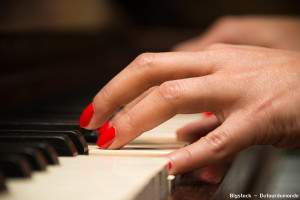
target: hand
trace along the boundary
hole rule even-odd
[[[300,18],[284,17],[270,17],[249,16],[239,17],[227,16],[216,21],[205,33],[200,36],[180,44],[174,47],[174,51],[198,51],[204,49],[211,44],[218,43],[239,44],[261,46],[279,49],[294,50],[300,50]]]
[[[284,148],[300,148],[300,53],[249,46],[217,44],[208,47],[205,51],[193,52],[147,53],[139,56],[127,67],[114,78],[94,97],[93,104],[94,112],[85,129],[95,129],[103,124],[123,105],[127,105],[124,110],[117,114],[112,120],[114,130],[100,136],[100,140],[110,141],[103,146],[109,149],[118,149],[146,131],[150,130],[178,113],[198,113],[208,111],[212,111],[222,125],[211,131],[199,136],[199,140],[188,146],[175,151],[167,155],[170,159],[172,164],[171,173],[176,174],[211,165],[225,160],[233,154],[251,145],[262,144],[269,144]]]

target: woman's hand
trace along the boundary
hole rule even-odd
[[[262,46],[280,49],[295,50],[300,50],[300,18],[287,17],[263,16],[247,16],[241,17],[227,16],[219,19],[202,35],[177,45],[173,50],[178,51],[197,51],[202,50],[211,44],[216,43],[244,44]],[[191,123],[182,128],[177,131],[177,136],[179,140],[193,142],[218,127],[222,123],[213,115],[202,119],[198,122]]]
[[[218,43],[239,44],[260,46],[279,49],[292,50],[300,50],[300,18],[286,17],[270,17],[248,16],[240,17],[228,16],[219,19],[202,35],[180,44],[174,47],[174,51],[198,51],[204,49],[211,44]]]
[[[211,120],[211,125],[215,123],[216,129],[202,135],[199,140],[188,146],[175,151],[166,156],[170,158],[172,164],[171,173],[175,174],[214,164],[226,159],[231,155],[251,145],[260,144],[269,144],[284,148],[300,148],[300,53],[249,46],[217,44],[207,47],[205,51],[193,52],[146,53],[139,56],[128,66],[99,91],[88,110],[83,112],[81,120],[86,129],[96,129],[102,125],[123,105],[128,105],[111,120],[113,126],[100,136],[98,145],[104,148],[113,149],[120,148],[144,132],[153,128],[179,113],[199,113],[207,111],[212,111],[219,121]]]

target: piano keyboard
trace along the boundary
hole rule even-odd
[[[69,130],[59,131],[63,135],[67,135],[69,143],[73,144],[73,157],[62,154],[56,146],[58,142],[53,142],[52,146],[57,150],[59,155],[65,155],[58,158],[60,164],[52,165],[48,165],[46,170],[34,171],[30,178],[8,178],[5,182],[7,190],[0,192],[0,200],[10,200],[29,199],[33,200],[44,199],[81,199],[85,198],[90,199],[110,199],[114,200],[133,199],[165,199],[169,192],[170,188],[174,182],[174,176],[168,176],[168,159],[162,156],[186,145],[185,143],[176,141],[175,131],[180,127],[190,122],[200,119],[200,114],[193,115],[178,115],[161,125],[150,131],[145,133],[120,150],[101,150],[93,143],[88,143],[88,155],[86,155],[85,142],[82,138],[80,133],[77,132],[77,140],[74,139],[74,130]],[[0,138],[9,133],[17,133],[17,131],[0,131]],[[81,154],[76,156],[74,148]],[[29,139],[29,141],[37,142],[38,140]],[[23,131],[20,136],[27,135]],[[68,133],[63,134],[63,132],[73,132],[72,134]],[[45,134],[52,134],[49,130]],[[32,134],[32,138],[37,135]]]

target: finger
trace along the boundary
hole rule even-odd
[[[153,87],[152,87],[142,94],[136,98],[128,104],[120,111],[114,116],[117,117],[119,116],[117,115],[122,115],[129,111],[132,108],[138,103],[142,100],[158,87],[159,86],[155,86]]]
[[[166,82],[160,86],[131,109],[122,115],[118,115],[118,117],[113,118],[112,123],[116,130],[113,143],[109,147],[109,149],[118,149],[132,140],[144,132],[153,128],[172,117],[176,114],[181,113],[197,113],[206,110],[213,110],[212,108],[221,103],[225,104],[227,100],[224,100],[223,96],[228,94],[227,90],[219,91],[220,87],[210,83],[211,82],[205,79],[210,79],[210,77],[207,76],[199,78],[193,78]],[[100,136],[99,141],[102,140]]]
[[[217,58],[209,52],[195,53],[197,52],[173,53],[160,53],[156,54],[152,53],[143,54],[137,58],[126,68],[110,81],[95,97],[93,101],[93,106],[94,112],[88,124],[83,128],[90,129],[95,129],[108,120],[112,114],[118,110],[120,106],[127,104],[141,94],[151,87],[158,85],[168,80],[180,79],[190,77],[201,76],[211,74],[215,70]]]
[[[177,133],[177,139],[180,141],[186,141],[192,143],[200,139],[200,137],[202,137],[206,135],[208,133],[212,131],[216,128],[221,125],[221,122],[213,115],[202,118],[200,121],[199,121],[188,124],[185,126],[177,130],[176,135]]]
[[[156,87],[152,87],[142,94],[135,99],[114,115],[113,118],[118,118],[119,115],[123,115],[133,107],[139,102],[151,93]],[[111,120],[108,121],[98,129],[95,131],[97,131],[99,135],[103,134],[104,132],[112,126]]]
[[[245,118],[243,121],[241,115],[236,114],[235,117],[228,118],[222,125],[196,142],[188,146],[175,151],[167,155],[170,159],[171,164],[172,167],[170,171],[171,174],[178,174],[193,170],[199,168],[204,167],[218,163],[222,161],[235,153],[251,145],[254,143],[254,135],[250,132],[254,129],[249,124]]]

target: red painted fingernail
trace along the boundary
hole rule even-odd
[[[114,139],[116,134],[116,130],[114,126],[113,126],[109,128],[105,131],[105,132],[101,134],[97,141],[97,144],[100,149],[105,149],[112,143]]]
[[[207,116],[213,115],[213,113],[211,112],[204,112],[203,114]]]
[[[172,164],[170,160],[168,164],[169,170],[172,168]]]
[[[79,120],[79,126],[84,128],[85,127],[88,125],[94,113],[94,108],[93,103],[90,103],[85,109],[82,113],[81,116]]]
[[[106,130],[112,126],[111,121],[108,121],[97,130],[100,135],[104,133]]]

